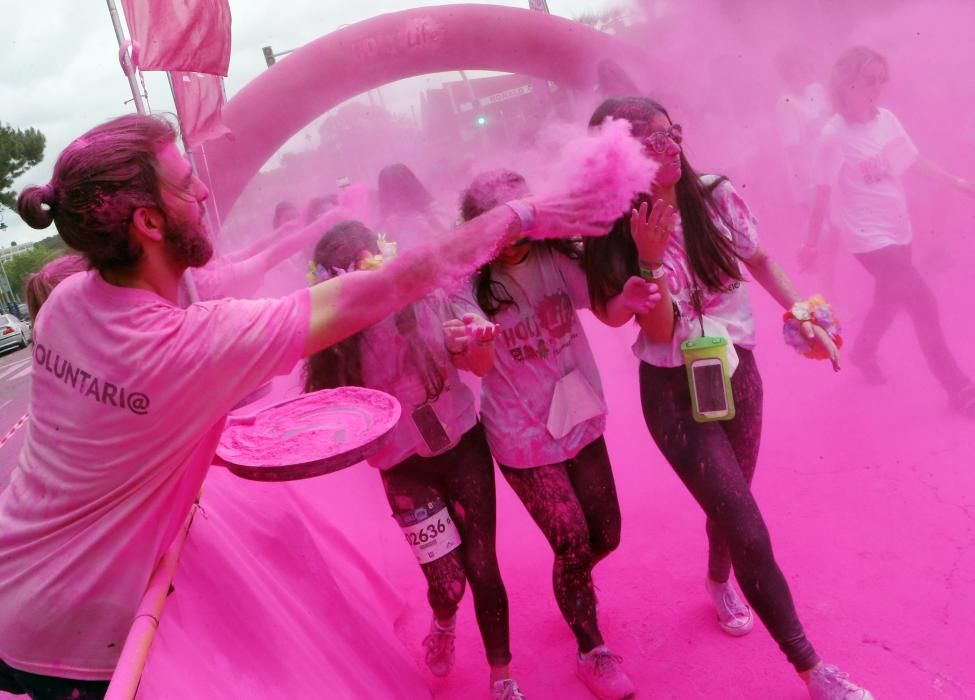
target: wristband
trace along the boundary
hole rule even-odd
[[[534,205],[524,200],[512,200],[504,203],[517,215],[520,222],[522,233],[534,229],[536,212]]]
[[[843,344],[840,323],[835,317],[830,306],[821,295],[816,294],[805,301],[796,302],[784,315],[784,321],[783,336],[786,343],[792,347],[799,353],[810,359],[830,359],[826,350],[817,344],[812,344],[810,339],[803,335],[801,328],[802,323],[809,322],[823,329],[830,337],[839,349]]]
[[[653,267],[647,267],[643,265],[641,260],[640,271],[640,276],[644,279],[650,281],[659,279],[665,276],[666,272],[663,264],[660,263]]]

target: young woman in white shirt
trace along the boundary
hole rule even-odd
[[[975,183],[955,176],[921,155],[895,114],[877,104],[889,73],[886,58],[866,46],[848,48],[835,63],[830,82],[831,97],[836,114],[824,125],[815,175],[817,187],[805,245],[800,252],[800,264],[809,268],[816,260],[820,234],[827,216],[843,237],[847,248],[875,280],[874,297],[849,358],[870,384],[882,384],[886,379],[877,358],[879,346],[898,311],[905,310],[911,317],[921,350],[932,372],[947,393],[951,406],[965,415],[975,418],[975,385],[960,366],[949,347],[942,328],[936,296],[912,260],[913,234],[901,175],[909,168],[917,169],[960,191],[975,195]]]
[[[618,218],[608,236],[585,241],[583,262],[595,311],[610,325],[623,325],[635,315],[616,303],[641,277],[656,284],[659,302],[646,312],[635,314],[640,330],[633,350],[640,360],[639,378],[644,415],[653,440],[707,516],[709,551],[706,584],[722,629],[735,637],[749,632],[753,624],[752,607],[806,683],[813,700],[871,700],[872,694],[848,681],[834,666],[824,665],[803,632],[787,582],[773,556],[770,537],[750,486],[757,462],[762,422],[762,382],[752,350],[755,345],[755,328],[741,262],[757,282],[787,310],[800,300],[787,276],[759,244],[754,218],[727,178],[698,176],[683,153],[683,134],[662,106],[648,98],[607,99],[594,113],[589,126],[598,128],[607,118],[626,119],[646,152],[660,167],[630,216]],[[706,406],[686,370],[682,343],[699,338],[725,348],[727,355],[720,366],[735,409],[726,420],[700,422],[699,417],[720,417],[719,402],[710,397]],[[839,369],[838,350],[825,329],[806,321],[800,325],[804,338]],[[732,568],[748,603],[743,602],[728,581]]]
[[[591,569],[619,545],[621,521],[614,478],[603,435],[606,411],[598,370],[575,309],[590,307],[576,243],[554,240],[537,243],[523,242],[506,247],[474,276],[472,293],[483,315],[500,326],[491,369],[482,376],[481,416],[492,452],[502,473],[552,547],[555,556],[552,577],[556,601],[578,644],[576,673],[598,699],[617,700],[632,697],[636,689],[621,668],[620,660],[605,644],[597,619]],[[500,203],[528,195],[525,179],[512,171],[498,170],[479,174],[461,198],[462,220],[472,220]]]

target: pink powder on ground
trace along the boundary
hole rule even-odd
[[[217,455],[230,463],[248,466],[271,466],[306,463],[326,459],[361,448],[380,438],[395,426],[400,416],[400,405],[394,398],[382,392],[356,387],[344,387],[336,389],[319,391],[271,406],[255,414],[231,421],[222,436]]]

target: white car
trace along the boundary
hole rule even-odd
[[[29,343],[32,342],[32,333],[30,323],[22,321],[15,316],[8,314],[0,314],[0,351],[12,348],[26,348]]]

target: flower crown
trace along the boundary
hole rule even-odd
[[[355,271],[380,269],[386,262],[396,257],[398,244],[394,241],[389,241],[384,233],[378,233],[376,242],[380,254],[371,254],[354,264],[344,269],[336,266],[328,267],[322,265],[313,260],[309,261],[306,277],[311,287],[321,282]]]

